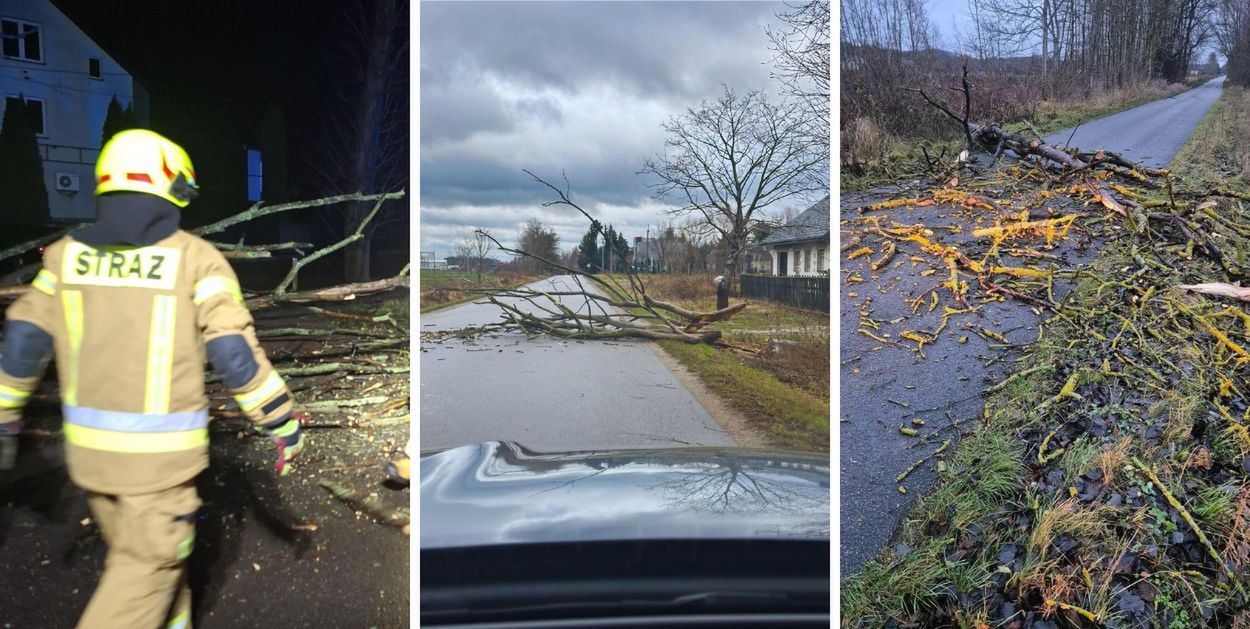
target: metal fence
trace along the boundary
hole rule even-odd
[[[769,275],[742,274],[740,278],[740,291],[743,298],[763,298],[783,303],[794,307],[830,313],[830,277],[773,276]]]

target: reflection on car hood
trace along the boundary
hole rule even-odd
[[[488,442],[424,454],[420,462],[421,548],[473,546],[515,543],[650,539],[759,539],[778,538],[828,540],[830,531],[829,502],[829,463],[827,455],[734,448],[694,448],[536,453],[512,442]]]

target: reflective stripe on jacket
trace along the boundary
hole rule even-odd
[[[49,247],[32,289],[8,309],[7,318],[51,334],[61,394],[69,474],[79,486],[101,493],[137,493],[157,491],[191,479],[207,466],[208,416],[204,366],[210,356],[243,411],[254,423],[270,423],[289,413],[293,402],[286,385],[268,362],[256,339],[252,317],[244,306],[237,277],[223,256],[209,243],[184,231],[146,247],[92,247],[67,236]],[[15,418],[43,373],[8,373],[0,365],[0,414],[0,422]]]

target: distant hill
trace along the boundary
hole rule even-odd
[[[864,46],[842,43],[842,47],[844,63],[859,58],[872,55],[884,55],[897,56],[905,63],[924,65],[937,70],[959,70],[964,61],[966,55],[937,48],[918,51],[898,51],[875,46]],[[1016,57],[991,57],[983,60],[967,56],[969,72],[992,71],[1007,71],[1015,73],[1040,73],[1042,68],[1041,55],[1035,55]]]

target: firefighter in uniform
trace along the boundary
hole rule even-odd
[[[109,550],[102,577],[78,625],[83,628],[189,628],[191,596],[183,566],[194,545],[196,515],[201,503],[192,480],[208,466],[208,404],[205,392],[205,364],[210,362],[243,411],[277,445],[277,472],[284,475],[304,444],[297,420],[291,418],[292,395],[261,350],[234,271],[212,244],[179,229],[180,211],[198,194],[192,162],[182,148],[150,130],[128,130],[117,134],[102,148],[96,168],[98,220],[49,246],[31,290],[7,310],[0,366],[0,439],[13,449],[22,426],[21,409],[38,384],[50,357],[55,354],[62,402],[67,470],[73,482],[81,487]]]

